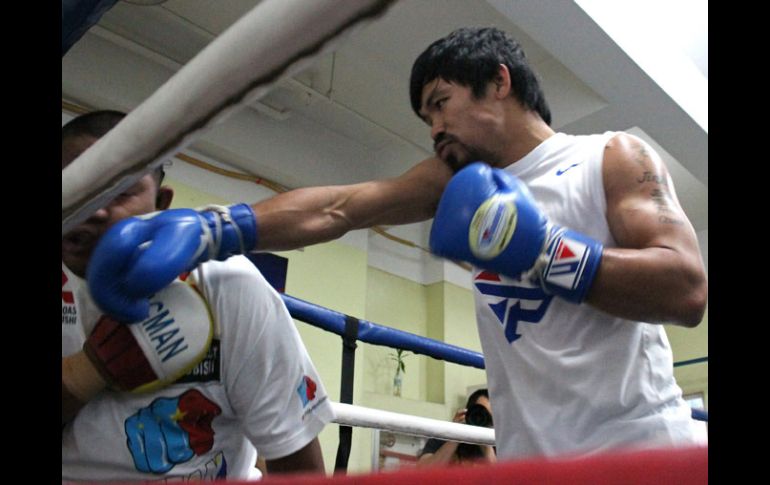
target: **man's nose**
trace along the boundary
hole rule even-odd
[[[439,137],[444,133],[445,129],[443,122],[440,120],[433,120],[431,126],[431,137],[435,142],[439,142]]]
[[[103,222],[108,220],[110,215],[109,208],[104,207],[97,209],[90,217],[89,215],[89,220],[93,222]]]

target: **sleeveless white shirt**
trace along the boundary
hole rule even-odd
[[[586,304],[577,305],[545,294],[539,286],[475,269],[473,277],[478,329],[484,354],[497,440],[497,453],[502,458],[594,452],[618,447],[653,447],[695,443],[695,437],[691,413],[673,376],[672,352],[663,326],[615,318]],[[616,133],[608,132],[601,135],[575,136],[558,133],[548,139],[523,158],[505,169],[525,182],[542,210],[552,222],[580,232],[602,242],[605,247],[616,247],[605,218],[606,206],[602,175],[602,163],[605,144]]]

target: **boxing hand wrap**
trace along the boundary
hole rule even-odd
[[[228,207],[210,206],[199,209],[172,209],[140,217],[127,218],[117,223],[106,232],[95,248],[87,268],[87,279],[92,297],[102,311],[124,323],[136,322],[147,317],[149,310],[148,297],[163,288],[181,274],[208,260],[224,260],[233,255],[245,253],[255,248],[257,243],[257,221],[252,209],[245,203]]]
[[[105,315],[100,318],[84,345],[83,351],[104,380],[115,390],[135,392],[150,392],[166,386],[187,373],[206,356],[213,336],[214,325],[208,306],[200,295],[187,283],[176,281],[150,299],[150,313],[147,319],[132,325],[124,325]]]
[[[517,178],[505,172],[477,162],[459,171],[450,181],[441,197],[431,230],[430,245],[432,252],[440,256],[467,261],[479,267],[512,277],[528,279],[539,283],[547,293],[554,294],[574,303],[580,303],[585,299],[601,260],[602,244],[586,236],[550,223],[545,215],[541,212],[526,185]]]

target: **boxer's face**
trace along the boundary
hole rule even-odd
[[[96,211],[85,221],[70,231],[62,237],[62,261],[78,276],[84,277],[88,261],[97,242],[107,229],[117,222],[128,217],[149,213],[156,210],[156,201],[165,199],[158,196],[159,190],[166,190],[165,188],[159,189],[156,177],[151,174],[147,174],[136,183],[121,193],[106,206]],[[97,140],[91,136],[81,136],[62,144],[62,170]]]
[[[455,172],[472,162],[481,161],[494,165],[498,160],[495,138],[501,118],[502,112],[494,96],[489,93],[478,99],[473,96],[471,88],[437,78],[425,84],[422,91],[420,115],[431,128],[431,136],[434,141],[434,149],[437,156],[451,167]]]

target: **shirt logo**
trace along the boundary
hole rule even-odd
[[[474,284],[478,291],[482,294],[485,301],[504,329],[504,334],[508,342],[512,343],[522,337],[518,332],[518,322],[536,324],[541,321],[548,308],[553,296],[545,293],[541,287],[508,278],[504,282],[499,275],[488,271],[482,271],[474,277]]]
[[[75,305],[74,296],[73,292],[65,289],[67,285],[68,278],[62,269],[62,325],[73,325],[77,324],[77,309]]]
[[[582,162],[577,162],[579,163],[574,163],[566,168],[557,170],[556,173],[557,176],[561,176],[562,175],[566,172],[572,168],[573,168],[582,164]]]
[[[215,338],[211,343],[208,351],[204,359],[195,366],[189,373],[175,381],[175,383],[210,382],[211,381],[220,381],[221,354],[220,347],[220,340]]]
[[[65,291],[64,288],[68,280],[68,279],[64,271],[62,269],[62,301],[68,304],[74,304],[74,294],[70,291]]]
[[[301,378],[300,383],[296,390],[301,399],[303,408],[306,407],[309,402],[315,399],[317,386],[315,382],[309,377],[305,375]]]
[[[470,225],[468,245],[476,258],[487,260],[498,256],[508,245],[516,228],[517,220],[517,210],[511,199],[498,194],[491,197],[482,203],[476,211]]]
[[[213,447],[215,433],[211,423],[222,412],[220,407],[196,389],[190,389],[176,397],[160,397],[125,420],[124,426],[127,439],[126,444],[131,454],[137,470],[146,473],[162,474],[168,472],[178,464],[184,463],[196,456],[207,454]]]

